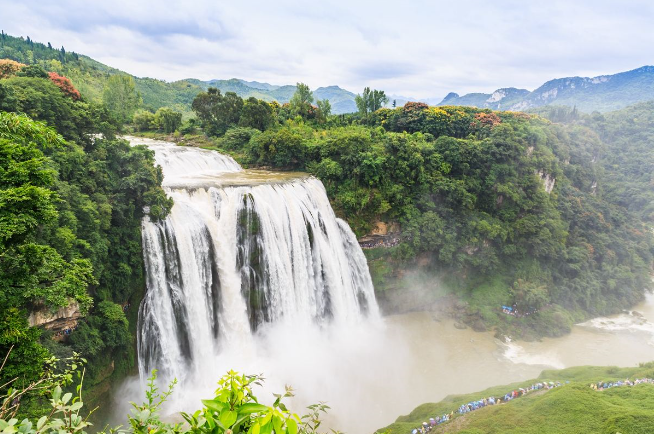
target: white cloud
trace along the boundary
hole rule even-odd
[[[441,96],[452,90],[461,93],[481,91],[490,92],[496,88],[514,86],[532,89],[552,78],[574,75],[591,76],[617,72],[652,63],[650,55],[654,36],[649,30],[654,14],[654,5],[648,1],[566,1],[532,2],[505,0],[423,1],[327,1],[308,3],[294,0],[221,2],[209,0],[191,2],[115,0],[111,2],[61,0],[57,2],[0,0],[0,25],[8,34],[25,36],[88,55],[98,60],[136,75],[171,80],[192,77],[204,79],[235,77],[281,84],[303,81],[314,87],[336,84],[356,92],[367,85],[384,89],[389,93],[424,97]]]

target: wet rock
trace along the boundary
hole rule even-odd
[[[478,319],[472,323],[472,329],[477,332],[483,332],[487,331],[487,328],[485,324],[482,320]]]

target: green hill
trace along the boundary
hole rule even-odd
[[[71,52],[66,52],[65,48],[57,49],[48,44],[36,43],[29,38],[15,37],[0,33],[0,59],[5,58],[28,64],[39,64],[49,71],[53,71],[70,78],[77,89],[89,100],[99,102],[107,79],[112,75],[126,73],[96,61],[90,57]],[[267,101],[277,101],[282,104],[288,102],[297,89],[295,85],[280,86],[257,82],[249,82],[238,79],[201,81],[196,79],[188,79],[171,82],[150,78],[133,77],[138,91],[142,97],[144,106],[153,110],[163,107],[171,107],[183,113],[187,117],[192,114],[190,107],[193,100],[198,93],[210,87],[216,87],[223,92],[234,92],[243,98],[253,97]],[[332,105],[332,113],[337,114],[357,111],[354,101],[355,94],[336,86],[317,88],[314,92],[315,99],[328,99]]]
[[[408,434],[428,418],[455,411],[454,419],[435,428],[431,433],[490,434],[494,433],[511,434],[569,434],[586,433],[609,434],[642,434],[654,432],[654,384],[642,384],[631,387],[626,386],[597,391],[590,388],[590,383],[601,381],[613,381],[649,377],[654,378],[654,363],[649,363],[638,368],[594,367],[578,367],[561,370],[546,370],[536,379],[528,381],[490,388],[473,394],[449,396],[438,403],[427,403],[416,408],[409,415],[401,416],[392,424],[376,432],[392,434]],[[489,396],[501,396],[520,387],[526,387],[538,381],[559,381],[567,384],[550,390],[533,392],[504,404],[486,407],[460,416],[456,411],[460,405]]]

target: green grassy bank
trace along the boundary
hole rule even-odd
[[[654,378],[654,362],[635,368],[597,367],[588,366],[544,371],[537,379],[491,388],[471,394],[448,396],[440,402],[422,404],[407,415],[401,416],[392,424],[377,431],[378,433],[407,434],[431,417],[455,411],[456,417],[451,421],[436,427],[431,433],[489,434],[493,433],[550,434],[596,433],[601,434],[642,434],[654,432],[654,384],[642,384],[632,387],[626,386],[597,391],[588,387],[592,382],[644,378]],[[502,395],[519,387],[525,387],[539,381],[551,381],[570,382],[561,387],[546,391],[533,392],[504,404],[486,407],[464,415],[457,415],[456,410],[460,405],[485,397]]]

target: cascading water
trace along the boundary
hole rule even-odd
[[[214,360],[224,351],[238,354],[245,359],[255,354],[254,336],[269,324],[281,324],[299,329],[312,326],[349,325],[380,318],[365,258],[353,233],[345,222],[336,218],[320,181],[312,177],[243,171],[233,159],[215,152],[151,141],[146,143],[155,153],[155,159],[164,171],[164,187],[175,203],[169,216],[164,221],[152,222],[146,217],[143,222],[143,244],[147,278],[147,292],[139,310],[138,354],[141,377],[157,368],[165,379],[177,378],[181,381],[206,375]]]

